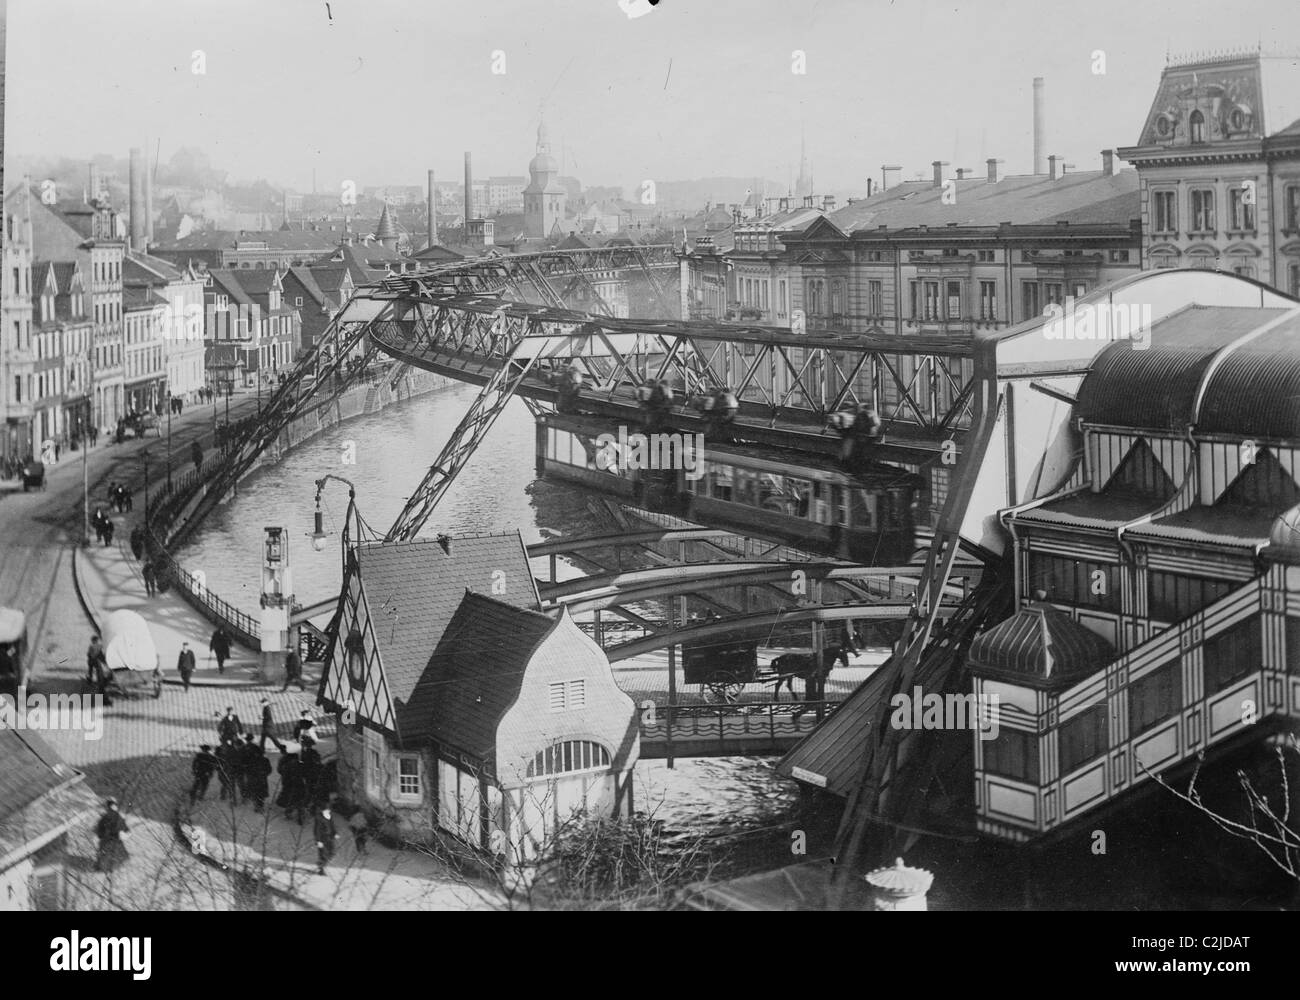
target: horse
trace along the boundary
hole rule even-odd
[[[771,661],[770,666],[776,676],[768,679],[775,681],[773,696],[775,701],[779,701],[780,690],[784,686],[788,687],[792,700],[797,700],[793,685],[794,678],[800,679],[806,682],[815,682],[818,687],[823,685],[837,661],[842,661],[845,667],[850,666],[849,651],[845,646],[831,645],[824,648],[822,654],[822,665],[818,668],[815,654],[789,653],[778,656]]]

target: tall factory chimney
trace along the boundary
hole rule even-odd
[[[145,149],[146,161],[144,179],[144,191],[145,197],[144,201],[145,219],[145,248],[147,252],[149,246],[154,244],[153,219],[152,182],[153,171],[147,157],[147,145]]]
[[[468,234],[470,221],[473,214],[473,188],[471,162],[471,153],[467,151],[464,154],[464,185],[465,189],[464,200],[465,222],[465,233]]]
[[[1037,176],[1046,172],[1045,155],[1046,126],[1045,119],[1045,102],[1044,79],[1036,76],[1033,80],[1033,173]]]
[[[433,169],[427,170],[428,206],[427,237],[427,245],[432,246],[437,242],[436,208],[435,174]]]
[[[132,147],[129,152],[129,245],[131,249],[140,252],[144,251],[146,238],[145,219],[144,168],[141,148]]]

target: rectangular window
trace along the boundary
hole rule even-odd
[[[1177,231],[1176,192],[1169,190],[1152,192],[1152,200],[1153,232],[1163,234],[1170,234]]]
[[[961,292],[961,284],[957,281],[946,281],[947,314],[947,319],[959,319],[962,315]]]
[[[1071,287],[1071,295],[1076,299],[1081,298],[1087,294],[1087,287],[1085,283],[1079,282],[1074,282]]]
[[[1257,614],[1204,642],[1203,651],[1206,694],[1213,694],[1219,692],[1262,666],[1262,650],[1261,619]]]
[[[779,315],[783,317],[787,315],[787,288],[785,280],[778,281],[778,297]]]
[[[990,250],[977,250],[977,260],[980,262],[994,262],[994,251]]]
[[[1291,264],[1289,267],[1289,293],[1294,297],[1300,297],[1300,264]]]
[[[1061,725],[1058,732],[1059,740],[1060,774],[1065,775],[1105,753],[1108,748],[1108,707],[1104,702],[1087,708]]]
[[[1044,288],[1045,296],[1048,303],[1060,304],[1063,302],[1062,287],[1061,283],[1045,283]]]
[[[1240,231],[1254,230],[1255,226],[1254,205],[1246,201],[1246,194],[1247,188],[1229,188],[1230,225],[1233,230]]]
[[[1210,189],[1196,189],[1191,191],[1192,232],[1208,233],[1215,231],[1215,212],[1214,191]]]
[[[1029,319],[1040,315],[1039,298],[1039,289],[1036,282],[1023,282],[1022,287],[1022,310],[1024,319]]]
[[[885,301],[884,283],[877,281],[867,281],[867,314],[871,316],[883,316],[885,312]]]
[[[1300,674],[1300,618],[1292,617],[1287,617],[1285,629],[1285,644],[1284,661],[1286,665],[1287,672],[1293,674]]]
[[[1285,188],[1284,201],[1284,228],[1292,233],[1300,230],[1300,185],[1290,185]]]
[[[398,795],[404,797],[412,797],[417,798],[421,796],[419,757],[412,755],[401,755],[398,760],[399,767],[398,776]]]
[[[983,755],[983,769],[987,773],[1018,781],[1037,785],[1040,781],[1038,757],[1038,739],[1036,734],[1018,731],[1002,726],[996,739],[982,743]]]
[[[383,771],[380,751],[370,746],[367,750],[367,781],[369,790],[372,795],[378,795],[382,793],[383,787]]]
[[[1129,724],[1129,737],[1137,736],[1172,717],[1180,710],[1182,701],[1181,660],[1176,659],[1135,681],[1131,682],[1128,688]]]
[[[939,316],[939,281],[925,281],[924,286],[924,319],[929,320],[937,320]]]
[[[914,319],[918,319],[920,315],[919,310],[918,298],[919,282],[915,280],[909,281],[909,316]]]
[[[1129,263],[1129,250],[1109,250],[1109,261],[1112,263]]]
[[[1226,581],[1205,579],[1178,574],[1150,571],[1148,575],[1148,614],[1151,619],[1172,624],[1186,618],[1224,596],[1232,589],[1232,584]]]

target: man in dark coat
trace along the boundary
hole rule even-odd
[[[234,712],[233,707],[228,706],[225,714],[218,723],[218,733],[221,744],[231,744],[237,740],[242,730],[242,725],[239,718]]]
[[[141,572],[145,586],[147,596],[154,596],[156,592],[156,573],[152,560],[145,562]]]
[[[203,451],[202,447],[196,439],[191,445],[190,454],[191,452],[191,459],[195,467],[196,472],[200,472],[203,458]]]
[[[212,635],[210,641],[210,650],[215,657],[218,667],[219,674],[224,673],[224,662],[229,658],[231,651],[231,640],[224,628],[219,626]]]
[[[111,520],[107,520],[103,527],[103,537],[105,546],[111,546],[115,529],[115,525]]]
[[[286,656],[285,665],[286,677],[282,692],[286,691],[291,683],[297,684],[301,692],[305,690],[302,675],[302,669],[301,660],[296,650],[291,649]]]
[[[321,799],[320,792],[323,763],[319,752],[315,749],[314,741],[306,736],[302,742],[302,748],[299,758],[299,772],[304,806],[314,808]]]
[[[274,725],[272,711],[269,699],[264,697],[261,702],[261,731],[260,748],[264,753],[266,740],[270,740],[282,753],[286,747],[276,738],[273,731]]]
[[[196,801],[204,799],[211,779],[219,765],[217,757],[212,753],[210,744],[202,744],[192,763],[192,772],[194,781],[190,791],[190,805],[194,805]]]
[[[130,547],[134,557],[138,561],[142,558],[144,547],[144,533],[142,528],[137,525],[131,532],[129,538]]]
[[[129,832],[129,827],[120,813],[115,799],[109,798],[105,804],[105,811],[96,825],[95,830],[98,842],[98,848],[95,867],[96,872],[111,872],[129,856],[121,837]]]
[[[277,769],[280,776],[280,790],[275,804],[286,810],[286,819],[293,819],[296,812],[300,826],[304,821],[299,760],[297,753],[282,753]]]
[[[255,811],[259,813],[263,812],[265,803],[269,793],[269,777],[272,771],[272,767],[264,752],[253,739],[252,734],[247,734],[246,739],[244,768],[245,796],[253,802]]]
[[[332,858],[334,854],[337,835],[337,831],[330,807],[326,803],[316,814],[314,822],[314,831],[318,852],[318,874],[325,875],[325,866]]]
[[[218,762],[216,773],[220,784],[219,800],[230,799],[236,806],[239,802],[237,779],[238,775],[238,749],[234,744],[224,742],[215,750],[215,756]]]
[[[177,668],[187,692],[190,687],[190,680],[196,665],[195,657],[187,642],[183,642],[181,651],[178,656]]]
[[[310,709],[303,709],[300,714],[300,718],[294,723],[292,738],[296,741],[303,742],[307,739],[315,740],[315,735],[314,731],[315,725],[314,721],[311,717]]]
[[[88,647],[86,656],[87,666],[87,682],[93,685],[98,685],[102,671],[106,669],[106,656],[100,635],[94,634]]]

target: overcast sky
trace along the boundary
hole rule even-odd
[[[1293,0],[1088,0],[949,0],[665,0],[643,17],[629,19],[615,0],[232,0],[8,0],[6,148],[10,153],[86,155],[160,143],[164,161],[180,145],[198,145],[237,179],[262,177],[310,191],[313,167],[322,192],[349,178],[357,184],[422,183],[428,166],[450,181],[461,178],[463,150],[473,150],[477,176],[526,173],[543,104],[557,158],[586,184],[634,185],[644,178],[683,179],[713,175],[759,175],[785,183],[797,167],[803,128],[819,193],[863,188],[884,162],[902,164],[904,179],[929,170],[935,158],[981,171],[985,157],[1002,158],[1008,173],[1031,168],[1031,86],[1034,75],[1046,77],[1049,149],[1082,169],[1097,169],[1100,149],[1135,142],[1167,54],[1300,37],[1300,5]],[[791,72],[794,49],[806,53],[806,75]],[[191,73],[194,49],[206,55],[206,75]],[[1092,73],[1095,50],[1105,53],[1105,75]],[[496,51],[505,54],[505,74],[492,73]]]

